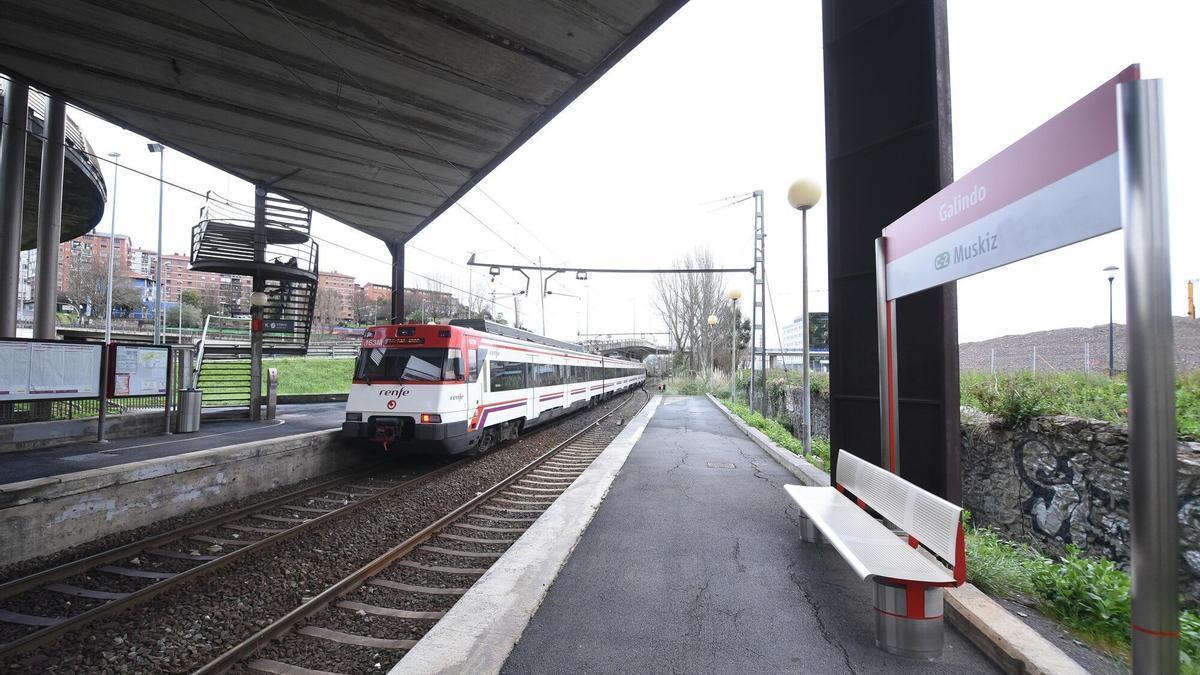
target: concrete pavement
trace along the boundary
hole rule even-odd
[[[948,626],[945,654],[935,662],[915,661],[889,655],[874,647],[871,584],[860,582],[831,548],[800,545],[797,513],[781,486],[798,482],[701,397],[667,397],[636,444],[595,517],[506,662],[502,672],[693,672],[952,673],[997,672],[983,654]]]

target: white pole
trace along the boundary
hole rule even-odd
[[[1085,374],[1090,374],[1090,343],[1086,342],[1084,344],[1084,364]]]
[[[158,228],[155,277],[155,303],[153,340],[155,344],[161,343],[166,321],[162,316],[162,295],[161,291],[162,275],[163,208],[163,187],[165,148],[161,146],[158,152],[160,159],[159,191],[158,202]]]
[[[991,374],[995,374],[996,370],[995,359],[995,350],[993,347],[991,350],[990,362],[990,366]]]
[[[803,331],[802,345],[803,359],[803,376],[802,380],[803,394],[803,418],[804,422],[803,445],[803,450],[805,457],[811,455],[811,429],[810,354],[810,322],[808,300],[807,230],[807,208],[802,211],[802,295]]]
[[[115,239],[115,222],[117,203],[117,187],[119,172],[119,161],[120,153],[114,152],[108,154],[114,159],[114,166],[112,211],[110,221],[110,234],[106,297],[105,328],[105,343],[111,342],[112,305],[114,270],[116,240]]]
[[[1035,374],[1037,371],[1037,347],[1033,345],[1032,354],[1032,369]]]

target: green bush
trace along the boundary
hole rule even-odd
[[[962,403],[996,416],[1009,425],[1018,426],[1039,415],[1068,415],[1100,420],[1123,425],[1128,423],[1128,405],[1127,382],[1124,375],[1113,377],[1075,373],[1035,374],[1031,373],[990,375],[982,373],[963,373],[960,380]],[[1187,438],[1200,438],[1200,369],[1176,376],[1176,417],[1178,435]]]
[[[1010,542],[1000,538],[993,530],[985,528],[977,529],[969,528],[966,532],[966,549],[968,564],[968,580],[989,595],[997,595],[1018,599],[1032,600],[1036,592],[1031,577],[1035,567],[1042,563],[1042,559],[1031,547]]]

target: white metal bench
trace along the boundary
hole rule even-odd
[[[861,579],[874,581],[876,644],[889,653],[922,658],[937,658],[942,652],[944,637],[942,617],[943,588],[965,583],[965,547],[961,519],[961,508],[885,470],[840,449],[833,487],[784,486],[786,491],[802,510],[801,537],[810,543],[827,539]],[[867,512],[868,507],[903,535]]]

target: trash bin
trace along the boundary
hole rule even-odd
[[[202,401],[202,390],[190,388],[178,390],[177,425],[177,433],[192,433],[198,431],[200,425]]]

